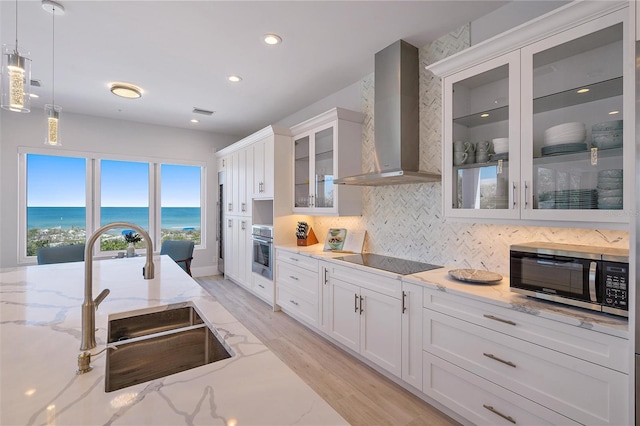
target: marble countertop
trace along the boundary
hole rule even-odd
[[[456,294],[508,308],[513,310],[554,320],[608,334],[628,339],[628,322],[626,318],[610,315],[527,297],[510,291],[509,276],[503,276],[503,280],[489,284],[480,284],[460,282],[448,276],[448,271],[455,268],[443,268],[405,276],[401,279],[406,282],[424,285],[431,288]]]
[[[449,270],[457,268],[445,267],[409,275],[401,275],[361,265],[344,262],[336,258],[346,255],[344,253],[322,252],[323,244],[318,244],[310,247],[284,246],[277,247],[322,260],[334,262],[363,271],[372,272],[392,278],[459,295],[526,313],[550,319],[627,339],[629,338],[628,325],[628,320],[624,318],[531,298],[510,291],[508,276],[504,276],[501,281],[490,284],[478,284],[456,281],[448,275]]]
[[[149,281],[141,278],[145,257],[94,261],[93,297],[106,287],[112,291],[96,311],[97,343],[94,353],[104,348],[108,318],[122,312],[149,309],[176,304],[193,304],[202,315],[206,323],[217,330],[234,353],[231,358],[109,393],[104,392],[105,354],[95,356],[92,363],[94,370],[86,374],[76,375],[81,329],[81,306],[83,299],[84,262],[11,268],[0,271],[0,393],[0,424],[89,425],[93,424],[154,425],[257,425],[348,424],[331,407],[167,256],[155,256],[155,278]]]

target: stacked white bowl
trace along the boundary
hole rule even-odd
[[[507,153],[508,152],[509,144],[509,139],[507,138],[493,138],[492,141],[494,153],[497,154]]]
[[[544,145],[548,146],[573,143],[582,143],[586,138],[586,128],[584,123],[578,122],[570,122],[551,127],[544,132]]]

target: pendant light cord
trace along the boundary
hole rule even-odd
[[[53,5],[52,14],[52,105],[56,106],[55,105],[55,88],[54,90],[55,82],[55,5]]]
[[[16,0],[16,7],[15,28],[16,34],[15,49],[15,53],[18,54],[18,0]]]

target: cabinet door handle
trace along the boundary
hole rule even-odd
[[[405,301],[407,294],[405,291],[402,291],[402,311],[403,315],[405,313],[407,309],[406,306]]]
[[[512,185],[512,197],[513,203],[512,208],[515,208],[517,204],[516,197],[516,184],[513,180]]]
[[[328,278],[327,275],[328,270],[327,268],[323,268],[324,270],[324,283],[326,286],[328,282]]]
[[[513,363],[509,361],[507,361],[495,356],[496,355],[485,353],[483,353],[483,355],[489,358],[497,361],[507,365],[511,367],[516,368],[516,365]]]
[[[294,280],[298,281],[299,279],[298,277],[291,275],[289,277]]]
[[[241,203],[241,210],[242,212],[246,212],[246,203]]]
[[[509,320],[507,320],[488,314],[487,314],[482,315],[486,318],[490,319],[504,323],[515,326],[518,325],[514,322]]]
[[[525,209],[528,208],[528,185],[527,181],[524,181],[524,207]]]
[[[246,230],[246,221],[242,221],[241,224],[241,230]]]
[[[228,227],[230,227],[230,229],[233,225],[232,219],[229,219],[228,222]]]
[[[490,405],[483,404],[483,407],[486,409],[499,416],[514,424],[516,424],[516,421],[511,417],[503,414],[496,410],[493,406],[488,406]]]
[[[299,305],[298,302],[294,301],[295,300],[290,300],[290,304],[291,303],[297,306]]]
[[[354,296],[354,303],[355,311],[357,314],[358,310],[358,294],[354,294],[355,298]]]
[[[360,301],[360,316],[363,312],[363,297],[361,296],[359,297]]]
[[[228,211],[232,211],[232,203],[228,203]]]

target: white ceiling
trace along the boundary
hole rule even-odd
[[[507,3],[503,1],[166,1],[60,0],[67,13],[55,17],[55,101],[64,111],[243,136],[275,122],[359,80],[373,71],[374,54],[400,38],[420,47],[446,33]],[[52,15],[43,10],[39,0],[19,0],[18,5],[18,39],[20,50],[31,51],[33,79],[41,80],[41,88],[32,89],[41,98],[32,100],[32,110],[51,102],[52,61]],[[7,44],[15,43],[16,1],[2,0],[0,4],[1,41]],[[108,91],[108,83],[122,81],[139,85],[146,91],[140,100],[119,99]],[[277,33],[284,41],[279,46],[268,46],[261,41],[265,33]],[[216,111],[211,117],[191,114],[193,107]],[[242,76],[243,82],[233,84],[225,79],[230,73]],[[189,119],[199,118],[201,123],[191,124]]]

